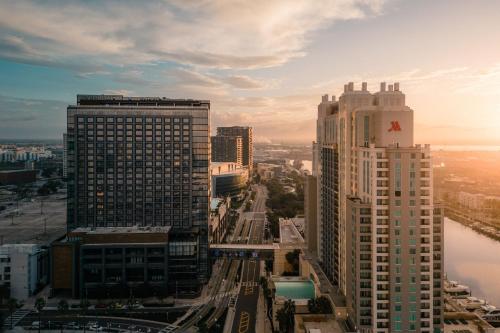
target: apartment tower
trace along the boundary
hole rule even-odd
[[[252,127],[231,126],[233,127],[217,127],[217,136],[242,137],[242,165],[248,167],[250,175],[253,167],[253,131]]]
[[[169,245],[169,281],[177,281],[179,288],[195,288],[206,282],[209,275],[208,256],[208,237],[210,178],[209,174],[210,160],[209,138],[210,128],[210,102],[201,100],[186,100],[151,97],[127,97],[116,95],[77,95],[77,105],[70,105],[67,109],[67,167],[68,189],[67,222],[68,232],[80,227],[98,228],[170,226]]]
[[[243,140],[241,136],[212,136],[211,138],[212,162],[232,162],[237,164],[242,165],[243,161]]]
[[[442,236],[443,216],[441,207],[434,204],[431,154],[429,145],[415,145],[413,141],[413,111],[405,103],[405,95],[400,91],[398,82],[392,85],[381,84],[378,92],[370,93],[365,82],[359,90],[354,90],[354,83],[348,83],[338,101],[325,95],[318,107],[317,140],[314,144],[314,168],[313,176],[317,177],[318,241],[318,257],[327,276],[345,297],[350,319],[359,332],[383,333],[396,332],[442,332],[442,291],[443,269],[442,262],[443,240]]]

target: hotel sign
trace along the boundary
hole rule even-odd
[[[388,130],[388,132],[393,132],[391,131],[397,132],[401,131],[401,129],[400,125],[398,121],[391,121],[391,126]]]

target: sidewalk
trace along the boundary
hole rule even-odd
[[[256,332],[271,333],[272,331],[271,325],[267,316],[267,312],[268,310],[265,301],[262,287],[259,286],[259,294],[258,303],[256,311],[256,327],[255,325]],[[261,276],[265,275],[264,263],[265,262],[261,261]]]

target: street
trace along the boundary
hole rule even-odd
[[[243,261],[241,281],[241,287],[235,307],[235,315],[231,332],[236,333],[251,333],[255,332],[257,307],[259,294],[260,260],[251,259]],[[252,206],[252,211],[246,214],[248,223],[247,223],[249,231],[247,244],[261,244],[263,240],[265,223],[265,212],[266,190],[264,186],[255,186],[256,192],[255,200]]]

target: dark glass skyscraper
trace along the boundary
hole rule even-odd
[[[210,101],[184,100],[153,97],[126,97],[115,95],[77,95],[77,105],[68,106],[67,117],[68,231],[81,227],[172,226],[169,238],[169,280],[180,288],[190,288],[205,282],[209,274],[208,257],[208,232],[210,181],[209,173],[210,159]]]
[[[217,136],[238,136],[242,138],[242,165],[248,167],[250,175],[253,167],[253,127],[231,126],[233,127],[217,127]]]

